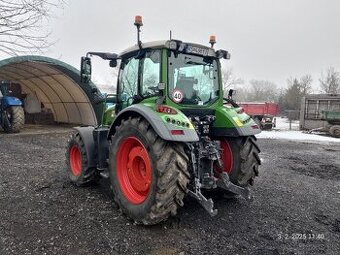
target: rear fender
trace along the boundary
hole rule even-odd
[[[111,137],[116,133],[116,127],[120,125],[121,121],[130,117],[141,117],[148,121],[158,135],[164,140],[168,141],[187,142],[195,142],[199,141],[199,137],[194,129],[183,129],[183,135],[172,135],[170,130],[180,129],[175,127],[172,124],[164,122],[155,111],[154,111],[147,106],[141,104],[137,104],[128,107],[121,111],[117,116],[114,121],[111,125],[108,135],[108,140],[111,140]]]
[[[75,130],[79,133],[82,140],[85,146],[87,157],[88,163],[88,167],[96,167],[97,163],[97,161],[95,151],[95,143],[93,134],[94,128],[93,126],[88,126],[86,127],[74,127]]]

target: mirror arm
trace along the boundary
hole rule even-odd
[[[226,103],[230,103],[233,107],[237,108],[235,107],[240,107],[233,99],[229,98],[222,98],[226,101],[228,102]]]
[[[100,52],[88,52],[86,55],[87,57],[92,56],[97,56],[105,60],[115,60],[119,59],[119,56],[118,55],[114,53]]]

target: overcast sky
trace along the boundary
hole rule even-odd
[[[183,0],[162,1],[158,0],[124,0],[120,1],[108,0],[69,0],[62,13],[57,15],[57,18],[51,21],[54,36],[58,41],[55,46],[46,54],[78,67],[80,56],[89,51],[109,51],[118,53],[136,42],[136,30],[133,24],[135,15],[142,15],[144,24],[142,28],[142,41],[168,39],[170,29],[174,38],[208,45],[208,35],[216,35],[217,39],[216,48],[222,48],[231,52],[232,59],[227,62],[227,66],[232,67],[236,75],[248,81],[252,79],[261,79],[273,81],[279,86],[285,86],[287,77],[294,76],[300,77],[305,74],[311,74],[316,87],[321,71],[333,66],[340,71],[340,1],[336,0],[224,0],[217,1]],[[102,64],[94,67],[96,80],[102,83],[109,80],[108,69],[104,71]]]

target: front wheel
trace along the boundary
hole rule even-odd
[[[4,110],[5,118],[3,126],[4,131],[7,133],[18,133],[23,128],[25,120],[24,115],[24,111],[22,107],[20,106],[11,106]]]
[[[71,135],[68,141],[66,151],[66,163],[67,167],[66,170],[70,180],[72,183],[78,186],[83,186],[95,183],[98,178],[98,174],[96,168],[90,167],[88,166],[88,162],[87,155],[84,143],[79,133],[78,132],[71,134]]]
[[[176,215],[178,207],[183,206],[183,199],[187,191],[187,187],[189,180],[188,164],[189,160],[188,156],[184,153],[184,145],[180,143],[167,142],[159,137],[148,122],[141,118],[130,118],[122,121],[121,125],[117,127],[115,135],[111,139],[109,162],[110,178],[115,200],[118,205],[125,214],[137,223],[141,223],[147,225],[155,224],[165,220],[171,215]]]

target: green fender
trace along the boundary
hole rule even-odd
[[[184,128],[183,129],[172,124],[167,122],[163,121],[159,114],[157,114],[154,110],[147,106],[142,104],[135,104],[137,105],[132,105],[119,112],[115,119],[111,125],[108,135],[108,140],[111,140],[111,137],[115,134],[116,130],[116,126],[120,125],[122,119],[127,119],[130,117],[143,117],[147,121],[148,121],[158,135],[163,139],[168,141],[185,142],[196,142],[200,140],[196,132],[193,128],[188,129]],[[172,135],[171,130],[183,130],[183,135]]]

